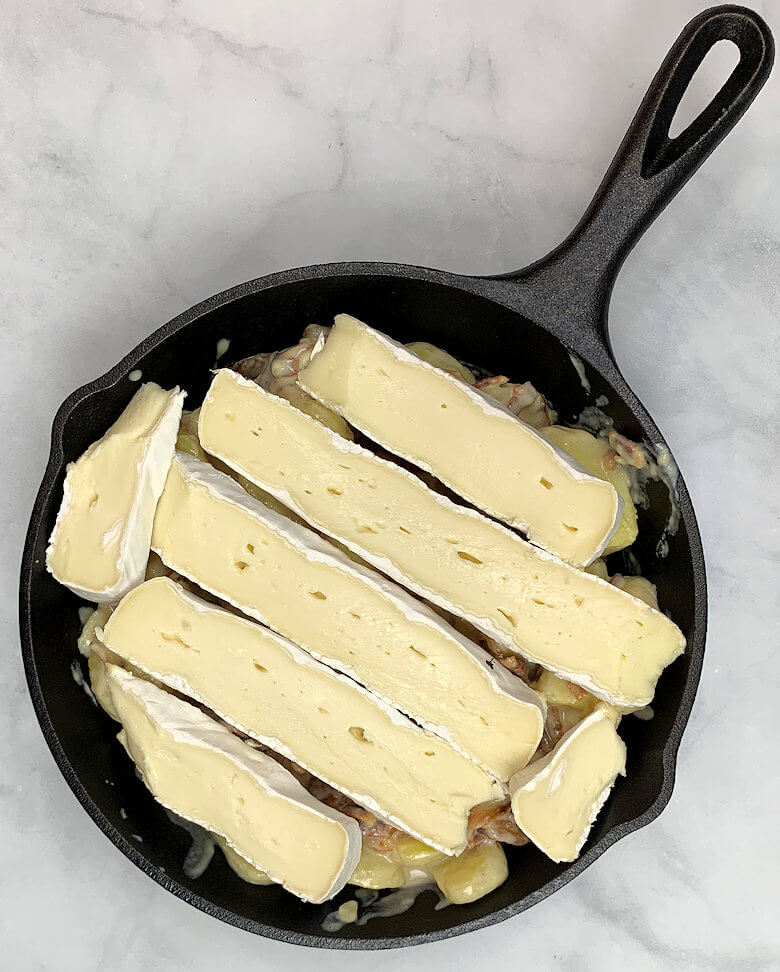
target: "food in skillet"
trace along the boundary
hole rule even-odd
[[[650,704],[660,672],[685,649],[681,632],[658,608],[654,587],[642,577],[609,576],[604,556],[630,546],[638,531],[628,472],[647,461],[643,449],[611,430],[607,438],[559,426],[548,402],[531,386],[495,376],[481,380],[445,351],[420,342],[404,348],[353,318],[340,314],[333,328],[309,327],[296,347],[251,358],[217,371],[201,407],[182,414],[181,393],[144,385],[111,429],[70,469],[47,563],[58,580],[100,605],[86,621],[79,645],[88,658],[92,690],[107,713],[123,725],[120,738],[153,795],[170,810],[212,832],[234,870],[251,883],[277,882],[306,901],[325,901],[348,883],[375,890],[433,881],[452,903],[473,901],[497,887],[508,875],[501,844],[534,844],[555,861],[575,860],[618,775],[625,773],[625,747],[617,731],[622,714]]]

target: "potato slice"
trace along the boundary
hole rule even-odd
[[[635,597],[647,604],[654,609],[658,609],[657,590],[655,584],[641,576],[625,576],[618,574],[613,577],[612,582],[613,585]]]

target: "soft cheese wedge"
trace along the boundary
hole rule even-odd
[[[352,560],[308,529],[281,516],[249,496],[227,476],[189,456],[177,452],[157,509],[152,544],[167,565],[352,677],[504,780],[528,762],[538,745],[543,728],[545,706],[537,694],[399,586]]]
[[[439,737],[433,736],[347,677],[331,670],[285,639],[258,625],[195,597],[167,578],[156,578],[135,589],[118,606],[104,629],[104,644],[114,652],[164,684],[204,704],[236,728],[286,756],[386,820],[447,853],[458,853],[466,844],[469,813],[473,806],[502,794],[490,775]]]
[[[54,577],[81,597],[93,602],[114,602],[143,580],[150,549],[150,540],[155,509],[173,455],[184,395],[178,388],[168,391],[151,382],[141,386],[123,412],[102,438],[91,445],[77,461],[68,466],[62,502],[46,554],[47,567]]]
[[[318,529],[339,540],[365,560],[430,601],[462,617],[504,645],[590,689],[594,694],[620,705],[644,705],[652,698],[658,675],[683,650],[683,636],[668,618],[602,580],[570,566],[473,510],[452,503],[405,470],[344,439],[289,404],[228,370],[216,374],[200,412],[199,435],[205,449],[271,494]]]
[[[547,755],[523,769],[510,780],[510,788],[512,812],[519,827],[537,847],[555,862],[567,862],[576,859],[600,810],[603,806],[618,775],[625,775],[626,747],[616,730],[614,713],[605,705],[600,707],[569,731]]]
[[[254,749],[195,707],[116,666],[109,665],[106,670],[112,701],[123,727],[120,739],[156,800],[173,812],[221,836],[244,859],[303,900],[319,903],[338,893],[345,885],[360,858],[361,838],[358,822],[314,799],[289,772],[270,757]]]
[[[554,445],[488,395],[427,362],[390,339],[348,315],[339,315],[324,345],[298,377],[303,389],[390,451],[428,471],[475,506],[525,532],[531,541],[576,565],[586,565],[601,554],[621,520],[621,500],[611,484],[588,473]]]

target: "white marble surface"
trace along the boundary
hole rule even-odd
[[[16,594],[23,533],[48,450],[49,425],[58,404],[75,387],[105,370],[153,328],[203,297],[247,278],[290,266],[342,259],[388,259],[474,272],[498,272],[519,267],[560,239],[590,197],[649,79],[683,23],[704,5],[694,0],[568,0],[312,1],[301,3],[237,0],[5,0],[0,31],[0,253],[3,350],[0,404],[5,461],[1,484],[3,703],[0,707],[0,937],[3,967],[16,970],[295,968],[308,958],[324,969],[486,968],[498,966],[578,969],[764,969],[780,965],[778,907],[778,648],[777,490],[772,457],[777,426],[780,88],[776,75],[749,114],[631,256],[616,288],[611,326],[616,352],[628,379],[665,431],[694,497],[706,546],[711,594],[711,632],[701,689],[682,749],[675,797],[658,822],[617,845],[571,886],[518,919],[473,935],[404,953],[310,954],[220,925],[159,889],[110,846],[75,802],[45,747],[28,698],[18,651]],[[763,0],[758,7],[780,29],[778,0]]]

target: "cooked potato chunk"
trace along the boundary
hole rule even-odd
[[[91,612],[84,623],[77,644],[80,653],[85,657],[89,657],[95,644],[100,644],[97,634],[97,630],[103,627],[106,623],[112,612],[112,607],[108,605],[101,605]]]
[[[476,379],[472,372],[447,352],[427,342],[413,342],[406,345],[407,349],[430,364],[450,373],[471,385],[475,385]]]
[[[405,875],[401,866],[388,858],[375,852],[364,844],[358,864],[350,879],[349,883],[360,887],[377,890],[402,887],[405,882]]]
[[[176,448],[178,451],[187,453],[203,461],[208,461],[208,457],[200,445],[197,436],[191,433],[180,430],[177,435]]]
[[[453,904],[465,904],[475,901],[499,887],[508,877],[508,867],[504,851],[498,843],[488,843],[465,851],[457,857],[448,858],[434,870],[434,879],[442,892]]]
[[[604,580],[609,581],[610,577],[607,569],[606,562],[603,558],[599,558],[588,566],[584,568],[584,571],[595,576],[599,577]]]
[[[413,837],[406,837],[398,842],[397,852],[403,864],[409,867],[427,870],[431,870],[446,859],[446,855]]]
[[[596,703],[596,699],[587,691],[574,683],[560,678],[551,672],[545,669],[541,674],[534,687],[544,698],[548,705],[565,706],[575,708],[585,714],[591,711]]]
[[[283,389],[282,396],[298,409],[306,413],[344,438],[352,441],[354,437],[353,431],[342,417],[308,395],[297,385],[288,384]]]
[[[643,577],[639,576],[624,576],[620,574],[616,574],[612,579],[612,584],[644,602],[654,609],[658,609],[657,590],[655,584]]]

